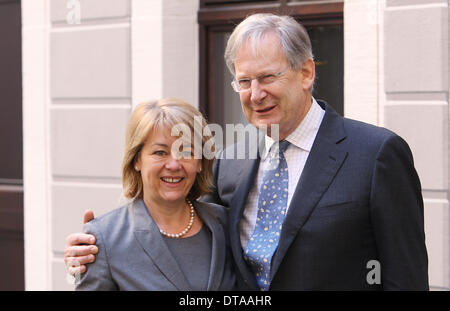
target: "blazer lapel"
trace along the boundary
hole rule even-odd
[[[257,155],[257,159],[252,159],[240,160],[242,165],[240,177],[230,204],[229,219],[230,242],[232,251],[236,265],[242,277],[249,287],[256,290],[259,289],[255,277],[253,273],[243,258],[242,250],[242,246],[240,238],[240,220],[242,219],[248,195],[255,181],[260,161],[260,154],[258,151]],[[259,141],[257,147],[261,148],[263,142]]]
[[[176,261],[164,241],[156,224],[151,217],[143,201],[142,200],[138,200],[133,203],[133,213],[134,233],[137,240],[145,252],[151,259],[165,277],[180,291],[187,291],[192,290],[189,284]]]
[[[223,273],[225,266],[226,248],[225,233],[222,227],[216,219],[204,209],[201,202],[195,201],[194,203],[196,210],[200,217],[206,225],[210,230],[212,234],[212,245],[210,270],[209,275],[207,289],[209,291],[215,291],[219,290],[221,284]]]
[[[318,133],[291,201],[289,209],[284,222],[278,247],[272,261],[271,274],[271,280],[274,277],[290,245],[299,231],[305,223],[340,168],[347,156],[347,152],[338,143],[345,138],[345,134],[342,117],[333,111],[329,106],[324,103],[319,103],[326,108],[326,112]]]

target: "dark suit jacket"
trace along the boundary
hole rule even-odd
[[[137,200],[121,208],[116,209],[85,224],[85,232],[96,235],[99,252],[95,262],[88,265],[87,271],[81,276],[81,283],[75,288],[79,290],[153,290],[158,291],[167,290],[172,291],[177,290],[188,291],[192,290],[181,269],[163,239],[156,224],[148,212],[146,207],[142,200]],[[208,227],[212,233],[212,255],[207,290],[235,290],[235,277],[232,257],[228,247],[227,218],[226,210],[218,205],[194,201],[194,206],[204,225]]]
[[[327,103],[318,101],[325,111],[325,115],[291,202],[282,230],[279,244],[272,261],[270,290],[359,290],[374,289],[397,290],[428,290],[428,263],[424,231],[423,202],[420,181],[414,168],[412,155],[406,142],[396,134],[386,129],[341,117]],[[243,258],[239,232],[239,222],[242,216],[249,191],[254,183],[260,159],[253,160],[219,159],[215,167],[215,191],[206,199],[230,207],[229,218],[231,247],[237,267],[240,288],[246,290],[258,290],[254,276]],[[366,278],[374,275],[373,266],[366,266],[372,260],[378,260],[381,268],[381,284],[369,284]],[[254,141],[250,148],[259,148]]]

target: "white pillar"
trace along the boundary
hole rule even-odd
[[[199,68],[198,51],[198,26],[196,18],[198,7],[198,0],[133,0],[132,5],[131,26],[132,32],[132,86],[133,107],[142,102],[163,97],[178,97],[198,107]]]
[[[26,290],[50,290],[50,240],[49,177],[48,126],[49,84],[48,80],[49,64],[48,44],[49,40],[49,2],[45,0],[23,0],[22,5],[22,44],[23,90],[23,136],[24,202],[25,286]]]

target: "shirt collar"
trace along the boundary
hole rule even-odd
[[[325,112],[320,106],[317,102],[313,96],[312,99],[312,104],[306,116],[293,132],[286,137],[286,140],[290,142],[293,145],[305,151],[310,152],[321,123]],[[269,136],[265,135],[265,149],[262,156],[262,159],[265,160],[268,154],[270,149],[275,141]]]

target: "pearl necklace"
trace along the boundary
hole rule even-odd
[[[180,238],[186,234],[187,233],[188,233],[192,226],[194,221],[195,214],[193,205],[190,200],[186,199],[187,202],[190,207],[190,219],[189,223],[185,229],[179,233],[175,234],[172,234],[168,233],[162,229],[160,229],[160,233],[165,236],[171,238]]]

